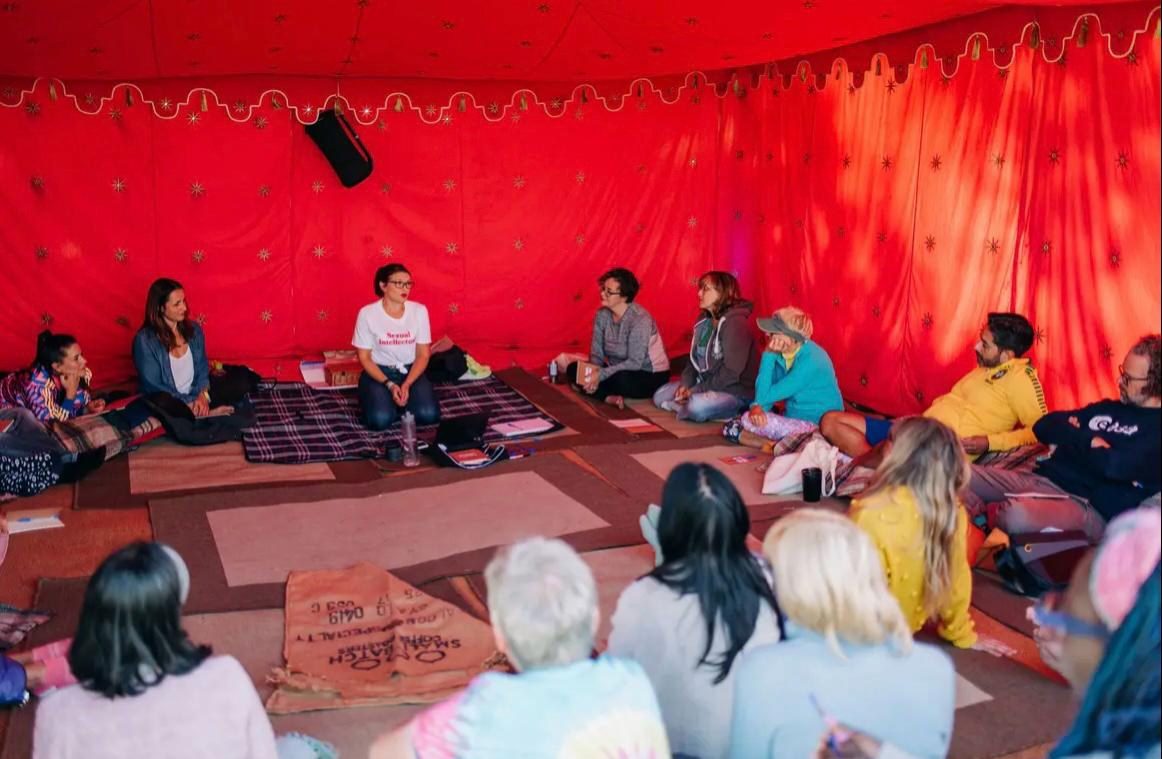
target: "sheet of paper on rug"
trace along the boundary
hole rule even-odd
[[[497,652],[490,626],[449,603],[430,596],[373,564],[362,562],[344,570],[293,572],[288,579],[286,595],[285,667],[275,669],[271,677],[277,688],[267,703],[268,712],[281,713],[356,705],[433,702],[463,687],[482,671],[506,666]]]
[[[388,568],[403,567],[467,551],[505,544],[533,535],[556,536],[609,526],[607,522],[534,471],[505,472],[443,485],[361,497],[215,510],[206,514],[229,586],[283,582],[292,570],[343,568],[356,556]]]
[[[959,672],[957,671],[955,681],[955,708],[959,709],[992,700],[993,697],[972,683]]]
[[[12,509],[7,512],[8,524],[8,532],[12,534],[64,527],[64,523],[60,520],[60,509],[51,508],[27,509]]]

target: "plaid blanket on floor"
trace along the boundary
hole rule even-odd
[[[102,446],[106,447],[106,460],[112,458],[133,445],[136,441],[161,428],[161,421],[152,416],[140,425],[130,430],[122,430],[114,425],[102,414],[87,414],[64,421],[56,421],[51,426],[51,430],[63,446],[70,452],[79,453],[98,448]]]
[[[1035,444],[1004,451],[988,452],[975,462],[978,465],[988,466],[1015,471],[1032,471],[1037,462],[1049,454],[1048,446]],[[849,461],[837,467],[836,476],[837,484],[836,495],[840,497],[853,497],[864,491],[870,483],[874,470],[860,466],[853,466],[853,462]],[[813,437],[819,433],[812,432],[787,436],[775,443],[772,450],[774,456],[797,452]]]
[[[387,442],[401,438],[398,426],[383,432],[370,431],[362,424],[356,391],[320,391],[301,383],[276,385],[272,390],[251,395],[257,422],[244,432],[243,442],[247,459],[251,461],[289,464],[383,457]],[[489,424],[519,421],[538,417],[557,422],[502,381],[494,376],[480,381],[435,384],[435,391],[444,420],[480,413],[489,413]],[[419,427],[419,438],[430,440],[434,437],[436,425]],[[501,440],[503,436],[488,428],[485,437],[490,442]]]

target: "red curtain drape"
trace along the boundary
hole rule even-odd
[[[520,101],[495,124],[475,109],[447,109],[437,125],[389,108],[375,124],[358,127],[377,164],[371,180],[344,190],[284,103],[271,96],[243,123],[197,97],[158,117],[123,86],[91,116],[44,80],[15,107],[0,107],[0,367],[13,368],[30,360],[35,333],[45,326],[77,334],[100,379],[126,375],[130,337],[141,321],[144,293],[151,279],[164,274],[185,282],[193,312],[205,325],[212,355],[229,359],[282,359],[288,375],[297,356],[348,344],[356,310],[371,299],[372,272],[387,260],[409,264],[419,284],[413,297],[430,305],[437,334],[447,332],[486,363],[540,365],[561,349],[585,346],[595,302],[595,277],[611,264],[631,266],[644,283],[640,301],[656,315],[672,352],[684,350],[693,314],[695,277],[711,266],[734,270],[764,311],[792,302],[809,310],[849,397],[889,412],[915,410],[946,389],[972,362],[970,346],[987,310],[1013,308],[1031,315],[1040,336],[1033,352],[1054,405],[1068,405],[1111,393],[1115,365],[1138,334],[1159,329],[1159,39],[1140,34],[1130,56],[1116,57],[1095,32],[1087,45],[1063,39],[1064,64],[1024,45],[1008,68],[999,70],[990,55],[961,57],[957,71],[917,64],[856,73],[741,84],[721,94],[705,84],[660,92],[637,87],[613,109],[578,97],[561,104]]]
[[[1116,366],[1138,336],[1159,330],[1160,277],[1159,44],[1157,36],[1141,40],[1125,58],[1112,56],[1103,44],[1069,45],[1058,62],[1047,62],[1039,51],[1022,46],[1007,69],[965,56],[955,74],[915,65],[903,81],[886,67],[856,90],[829,82],[825,88],[767,86],[755,97],[727,102],[728,119],[764,124],[763,148],[769,160],[756,162],[763,203],[774,223],[757,237],[764,303],[796,303],[813,314],[819,341],[831,350],[845,394],[874,407],[896,412],[922,409],[973,364],[971,347],[988,310],[1016,310],[1029,316],[1038,336],[1030,355],[1040,371],[1051,405],[1066,407],[1115,394]]]

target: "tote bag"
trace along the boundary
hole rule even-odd
[[[762,493],[766,495],[790,495],[802,492],[802,470],[809,468],[820,468],[823,473],[822,496],[827,497],[833,495],[836,488],[836,471],[838,463],[838,449],[828,443],[820,437],[812,437],[800,450],[775,457],[765,472]]]

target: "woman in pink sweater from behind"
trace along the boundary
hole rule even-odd
[[[210,647],[192,643],[181,625],[180,611],[189,587],[188,569],[175,551],[158,543],[135,542],[106,558],[89,582],[77,631],[69,650],[68,663],[78,683],[49,693],[38,705],[34,735],[33,759],[122,759],[126,757],[166,757],[170,759],[277,759],[279,753],[273,729],[251,680],[237,660],[229,656],[211,656]]]

